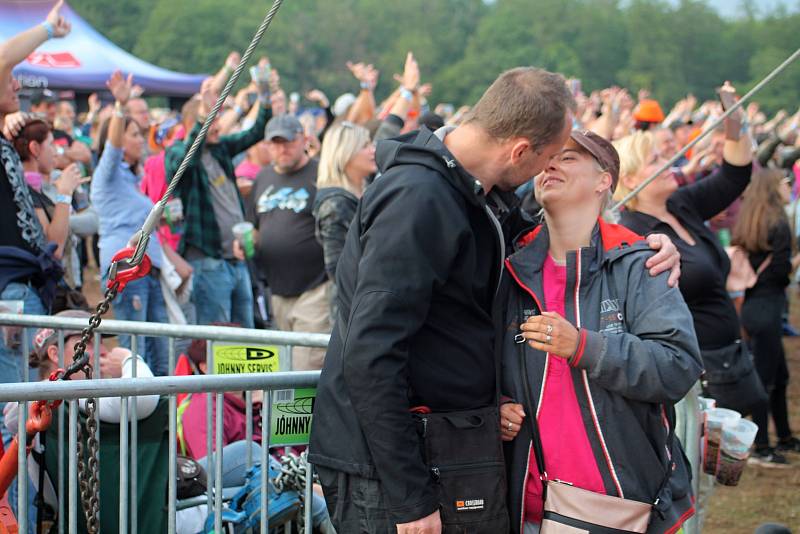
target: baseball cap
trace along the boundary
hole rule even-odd
[[[57,99],[55,93],[48,89],[44,89],[35,91],[31,94],[30,101],[32,105],[38,105],[44,102],[55,103]]]
[[[38,329],[34,336],[32,346],[32,352],[39,356],[43,356],[49,346],[54,345],[58,342],[58,330],[48,327]],[[78,318],[87,320],[86,326],[88,327],[88,321],[92,314],[83,310],[64,310],[55,314],[54,317]],[[71,336],[82,335],[82,328],[76,328],[74,329],[63,329],[63,336],[65,340]],[[103,337],[113,337],[104,333]]]
[[[599,163],[603,169],[611,174],[612,180],[611,192],[615,190],[618,182],[620,169],[620,163],[619,156],[616,150],[610,142],[601,136],[589,130],[573,130],[571,133],[571,139],[577,144],[591,154]]]
[[[658,102],[652,99],[642,99],[640,102],[638,107],[634,113],[634,119],[639,122],[656,123],[660,123],[666,118]]]
[[[288,114],[284,114],[272,118],[268,123],[266,127],[265,139],[271,141],[276,138],[282,138],[292,142],[296,136],[304,132],[302,125],[294,115]]]

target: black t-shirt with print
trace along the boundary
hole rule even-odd
[[[33,253],[30,247],[22,236],[21,230],[18,224],[18,207],[14,199],[14,192],[9,181],[4,167],[0,164],[0,246],[14,247],[24,249]]]
[[[317,161],[311,160],[304,167],[290,174],[278,174],[271,166],[263,169],[258,175],[246,207],[246,218],[259,230],[259,240],[257,244],[256,262],[262,275],[267,281],[273,294],[285,297],[294,297],[316,287],[326,280],[322,248],[315,238],[315,223],[312,210],[316,194]]]

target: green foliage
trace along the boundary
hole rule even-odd
[[[728,79],[748,89],[796,48],[800,15],[780,11],[759,19],[749,1],[742,2],[742,17],[734,20],[723,19],[703,0],[500,0],[406,0],[397,3],[384,0],[286,0],[256,54],[268,54],[288,90],[306,91],[317,86],[332,96],[359,89],[344,65],[349,60],[371,62],[382,71],[377,96],[384,97],[395,87],[391,74],[401,71],[406,51],[414,50],[426,81],[434,83],[433,100],[472,104],[502,69],[531,64],[580,78],[586,91],[620,84],[634,91],[645,87],[666,106],[690,92],[701,98],[713,98],[715,88]],[[243,51],[271,2],[246,0],[71,0],[71,6],[114,42],[144,59],[164,67],[187,72],[215,72],[232,49]],[[800,64],[795,65],[770,87],[759,100],[767,110],[794,105],[800,80]]]

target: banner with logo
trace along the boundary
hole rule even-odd
[[[227,344],[218,342],[213,344],[213,374],[232,374],[277,372],[280,368],[280,346],[256,346],[237,344]]]

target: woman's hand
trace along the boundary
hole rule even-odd
[[[80,169],[77,164],[73,163],[66,167],[62,172],[58,179],[54,183],[55,187],[59,194],[64,195],[72,196],[76,188],[81,184],[89,182],[90,177],[83,177]]]
[[[504,441],[512,441],[516,437],[520,430],[525,417],[524,407],[520,404],[510,403],[505,403],[500,406],[501,439]]]
[[[59,0],[51,10],[45,20],[53,26],[53,38],[59,38],[64,37],[69,34],[72,25],[61,15],[60,11],[63,6],[64,0]]]
[[[122,105],[125,106],[130,98],[133,86],[133,75],[130,73],[126,79],[118,69],[112,74],[110,79],[105,83],[117,102]]]
[[[579,342],[579,331],[570,323],[556,312],[544,312],[540,315],[531,317],[520,326],[521,334],[533,349],[542,351],[566,359],[571,358],[576,352]]]

